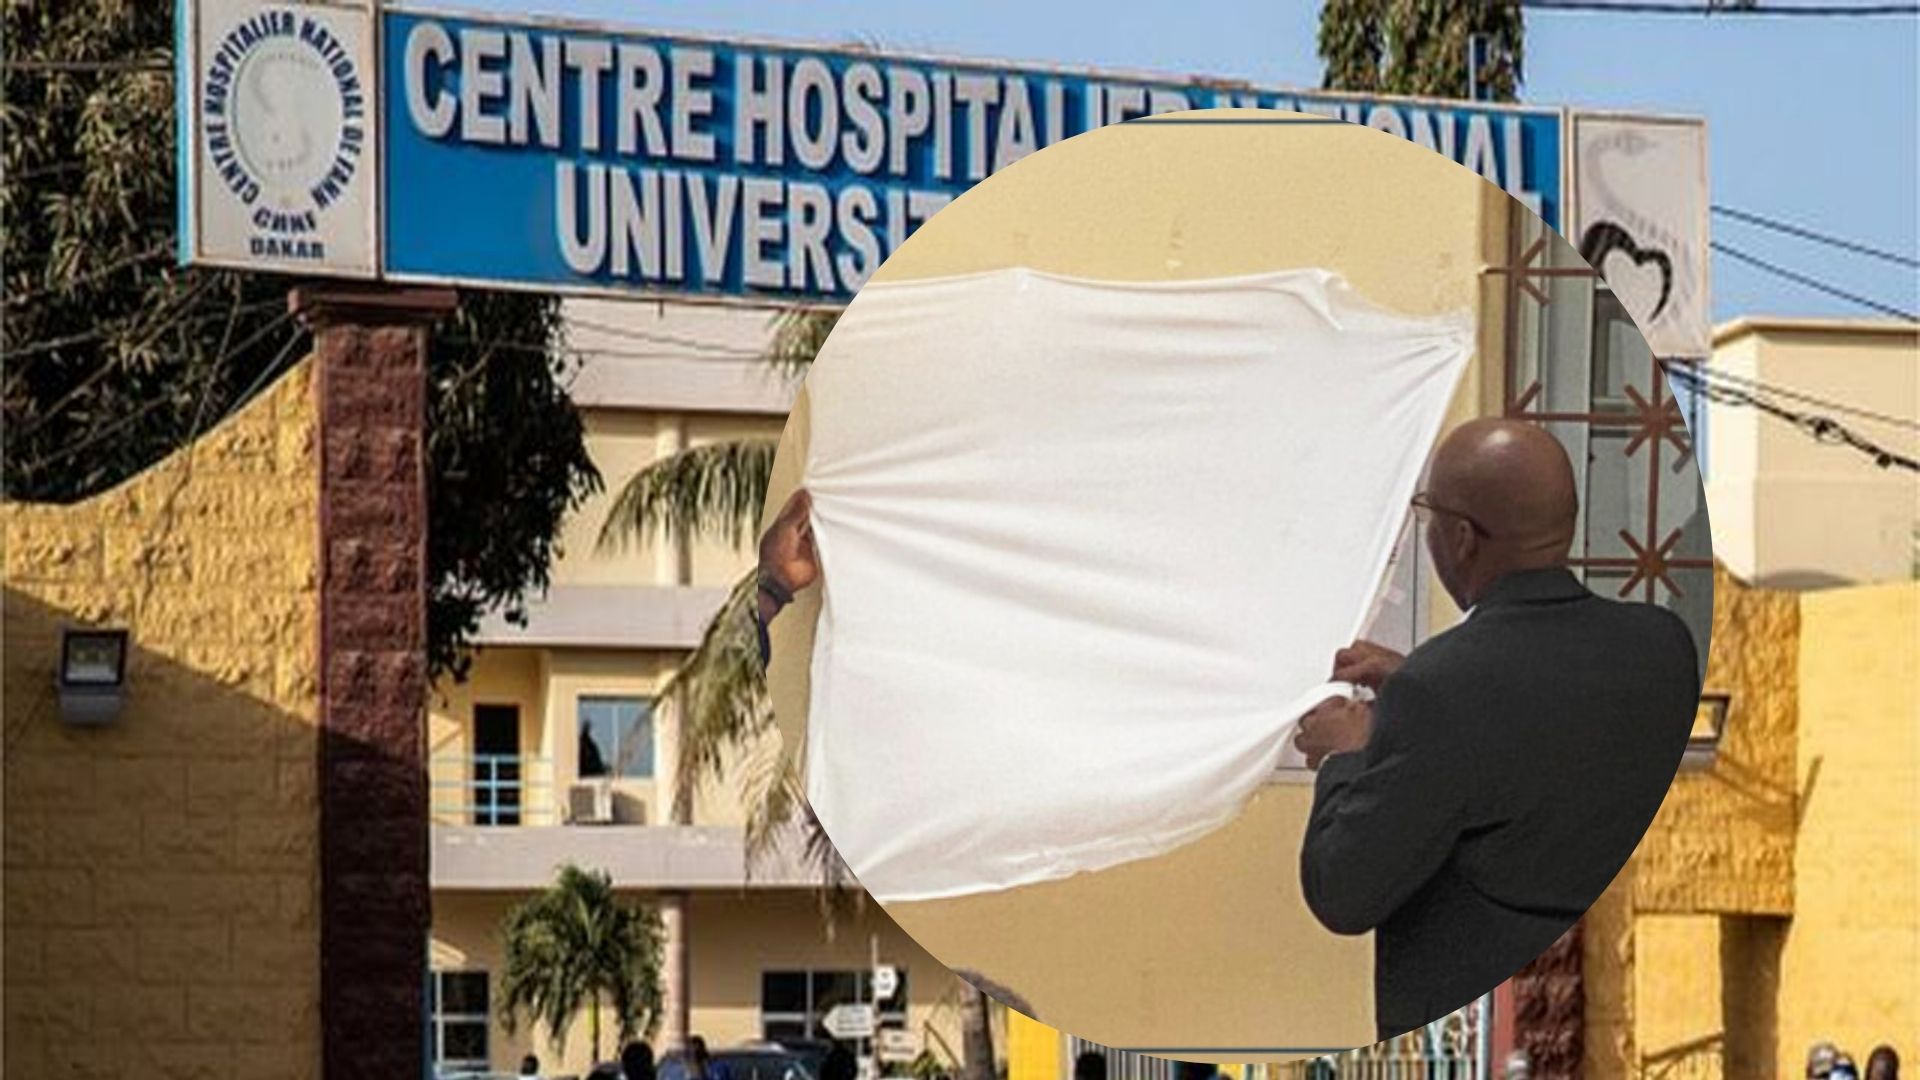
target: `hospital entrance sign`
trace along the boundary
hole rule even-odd
[[[1184,77],[952,59],[889,51],[719,38],[365,0],[180,0],[178,70],[182,261],[404,282],[772,302],[842,303],[925,220],[972,185],[1030,153],[1096,127],[1158,114],[1225,106],[1289,110],[1368,126],[1431,148],[1485,177],[1565,232],[1572,216],[1575,114],[1564,109],[1341,94]]]

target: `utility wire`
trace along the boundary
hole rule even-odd
[[[1764,395],[1723,384],[1715,384],[1685,363],[1667,362],[1662,365],[1670,379],[1685,385],[1710,401],[1728,405],[1750,407],[1792,424],[1817,441],[1829,445],[1845,445],[1869,456],[1881,468],[1900,468],[1920,473],[1920,460],[1874,443],[1829,417],[1790,409],[1767,399]]]
[[[1824,17],[1920,15],[1920,4],[1905,3],[1855,4],[1798,4],[1720,3],[1660,2],[1656,0],[1521,0],[1521,7],[1549,11],[1625,14],[1683,15],[1746,15]]]
[[[1791,399],[1816,406],[1828,412],[1850,415],[1910,430],[1920,431],[1920,420],[1888,414],[1836,402],[1800,391],[1778,386],[1732,373],[1698,360],[1670,361],[1681,364],[1710,382],[1722,382],[1754,392]]]
[[[557,343],[549,345],[531,342],[505,341],[489,341],[466,335],[436,336],[435,340],[452,344],[476,345],[532,354],[560,353],[594,357],[652,360],[675,359],[698,359],[699,357],[683,353],[583,347]],[[739,358],[755,358],[761,354],[740,353]]]
[[[1711,208],[1714,213],[1790,235],[1830,245],[1834,247],[1912,268],[1920,269],[1920,258],[1883,250],[1808,229],[1775,219],[1721,204],[1713,204]]]
[[[1913,313],[1840,288],[1759,258],[1719,241],[1712,241],[1710,246],[1715,251],[1779,277],[1830,295],[1909,322],[1920,322],[1920,318]]]
[[[644,341],[656,344],[674,345],[727,358],[748,359],[762,359],[764,353],[682,336],[613,325],[566,314],[562,320],[568,325],[624,339]]]

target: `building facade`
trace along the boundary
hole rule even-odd
[[[594,1059],[583,1019],[562,1046],[536,1026],[509,1030],[496,1009],[503,958],[500,923],[510,909],[550,883],[564,862],[609,873],[623,900],[661,907],[668,925],[668,1013],[684,1007],[689,1030],[717,1050],[756,1040],[825,1040],[824,1015],[837,1004],[871,1000],[869,973],[878,963],[900,971],[899,988],[877,1008],[890,1040],[950,1064],[959,1059],[959,982],[869,903],[827,915],[818,893],[823,874],[790,840],[751,858],[744,839],[777,744],[741,747],[702,785],[681,783],[677,716],[662,686],[695,646],[729,590],[752,567],[751,536],[686,539],[657,533],[601,543],[602,531],[624,485],[640,471],[692,448],[777,441],[795,386],[764,360],[773,310],[571,300],[566,306],[570,341],[582,354],[572,391],[604,489],[567,519],[547,594],[531,603],[524,626],[495,617],[482,628],[468,680],[435,686],[426,726],[433,809],[432,1047],[439,1069],[513,1069],[531,1052],[549,1072],[584,1073]],[[607,1034],[599,1056],[618,1052]]]
[[[1410,314],[1471,309],[1479,343],[1448,411],[1447,428],[1483,416],[1512,416],[1541,424],[1564,443],[1575,466],[1583,509],[1573,554],[1576,568],[1599,595],[1669,605],[1690,625],[1703,664],[1712,615],[1712,567],[1705,508],[1683,411],[1621,303],[1563,239],[1502,193],[1471,178],[1416,173],[1423,160],[1391,161],[1392,145],[1266,137],[1237,144],[1234,167],[1258,168],[1261,184],[1238,183],[1232,169],[1207,170],[1208,132],[1182,131],[1182,163],[1116,197],[1101,177],[1124,176],[1150,134],[1096,132],[1077,166],[1066,157],[1023,162],[1025,185],[984,185],[930,223],[881,272],[895,280],[986,270],[1016,261],[1060,274],[1126,280],[1221,276],[1287,265],[1333,268],[1367,299]],[[1013,1062],[1025,1075],[1066,1076],[1081,1036],[1166,1058],[1236,1061],[1310,1054],[1372,1040],[1371,940],[1332,935],[1305,909],[1293,860],[1312,800],[1311,772],[1281,769],[1233,822],[1196,843],[1158,857],[1033,888],[951,902],[895,905],[894,915],[937,955],[975,967],[1029,999],[1050,1028],[1015,1022]],[[1373,637],[1405,649],[1460,618],[1432,574],[1416,529],[1407,529]],[[1498,1011],[1485,1000],[1430,1031],[1377,1052],[1459,1068],[1491,1054]],[[798,658],[809,656],[804,606],[788,629],[776,624],[771,686],[782,726],[803,711]],[[1233,216],[1188,213],[1212,199],[1236,207]],[[1373,198],[1356,176],[1391,187],[1393,198]],[[1124,204],[1131,228],[1111,229],[1111,206]],[[805,431],[802,399],[787,437]],[[805,443],[792,441],[781,460],[799,460]]]
[[[1717,552],[1735,574],[1765,588],[1804,589],[1909,579],[1920,556],[1920,498],[1910,470],[1874,467],[1871,460],[1836,438],[1813,439],[1794,425],[1753,407],[1716,408],[1709,436],[1708,492],[1716,523]],[[1873,443],[1910,459],[1920,457],[1920,326],[1895,320],[1748,316],[1716,327],[1712,367],[1719,380],[1735,392],[1756,382],[1786,392],[1778,401],[1793,411],[1838,422]],[[1833,411],[1822,402],[1842,403],[1846,411]]]

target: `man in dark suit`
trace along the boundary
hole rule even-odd
[[[1414,497],[1438,578],[1467,617],[1404,657],[1364,641],[1336,656],[1335,677],[1375,689],[1372,705],[1342,697],[1323,702],[1303,718],[1295,743],[1319,773],[1300,865],[1305,898],[1318,919],[1337,934],[1376,932],[1376,1023],[1382,1040],[1414,1029],[1485,994],[1549,945],[1585,911],[1617,874],[1658,809],[1684,751],[1699,691],[1694,643],[1684,623],[1665,608],[1596,598],[1566,566],[1578,512],[1572,468],[1558,441],[1536,425],[1508,420],[1479,420],[1456,429],[1435,452],[1427,490]]]

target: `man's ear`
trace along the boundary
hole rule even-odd
[[[1477,554],[1481,539],[1470,523],[1463,519],[1456,519],[1451,523],[1451,529],[1454,539],[1454,548],[1456,556],[1456,565],[1463,567],[1471,565]]]

